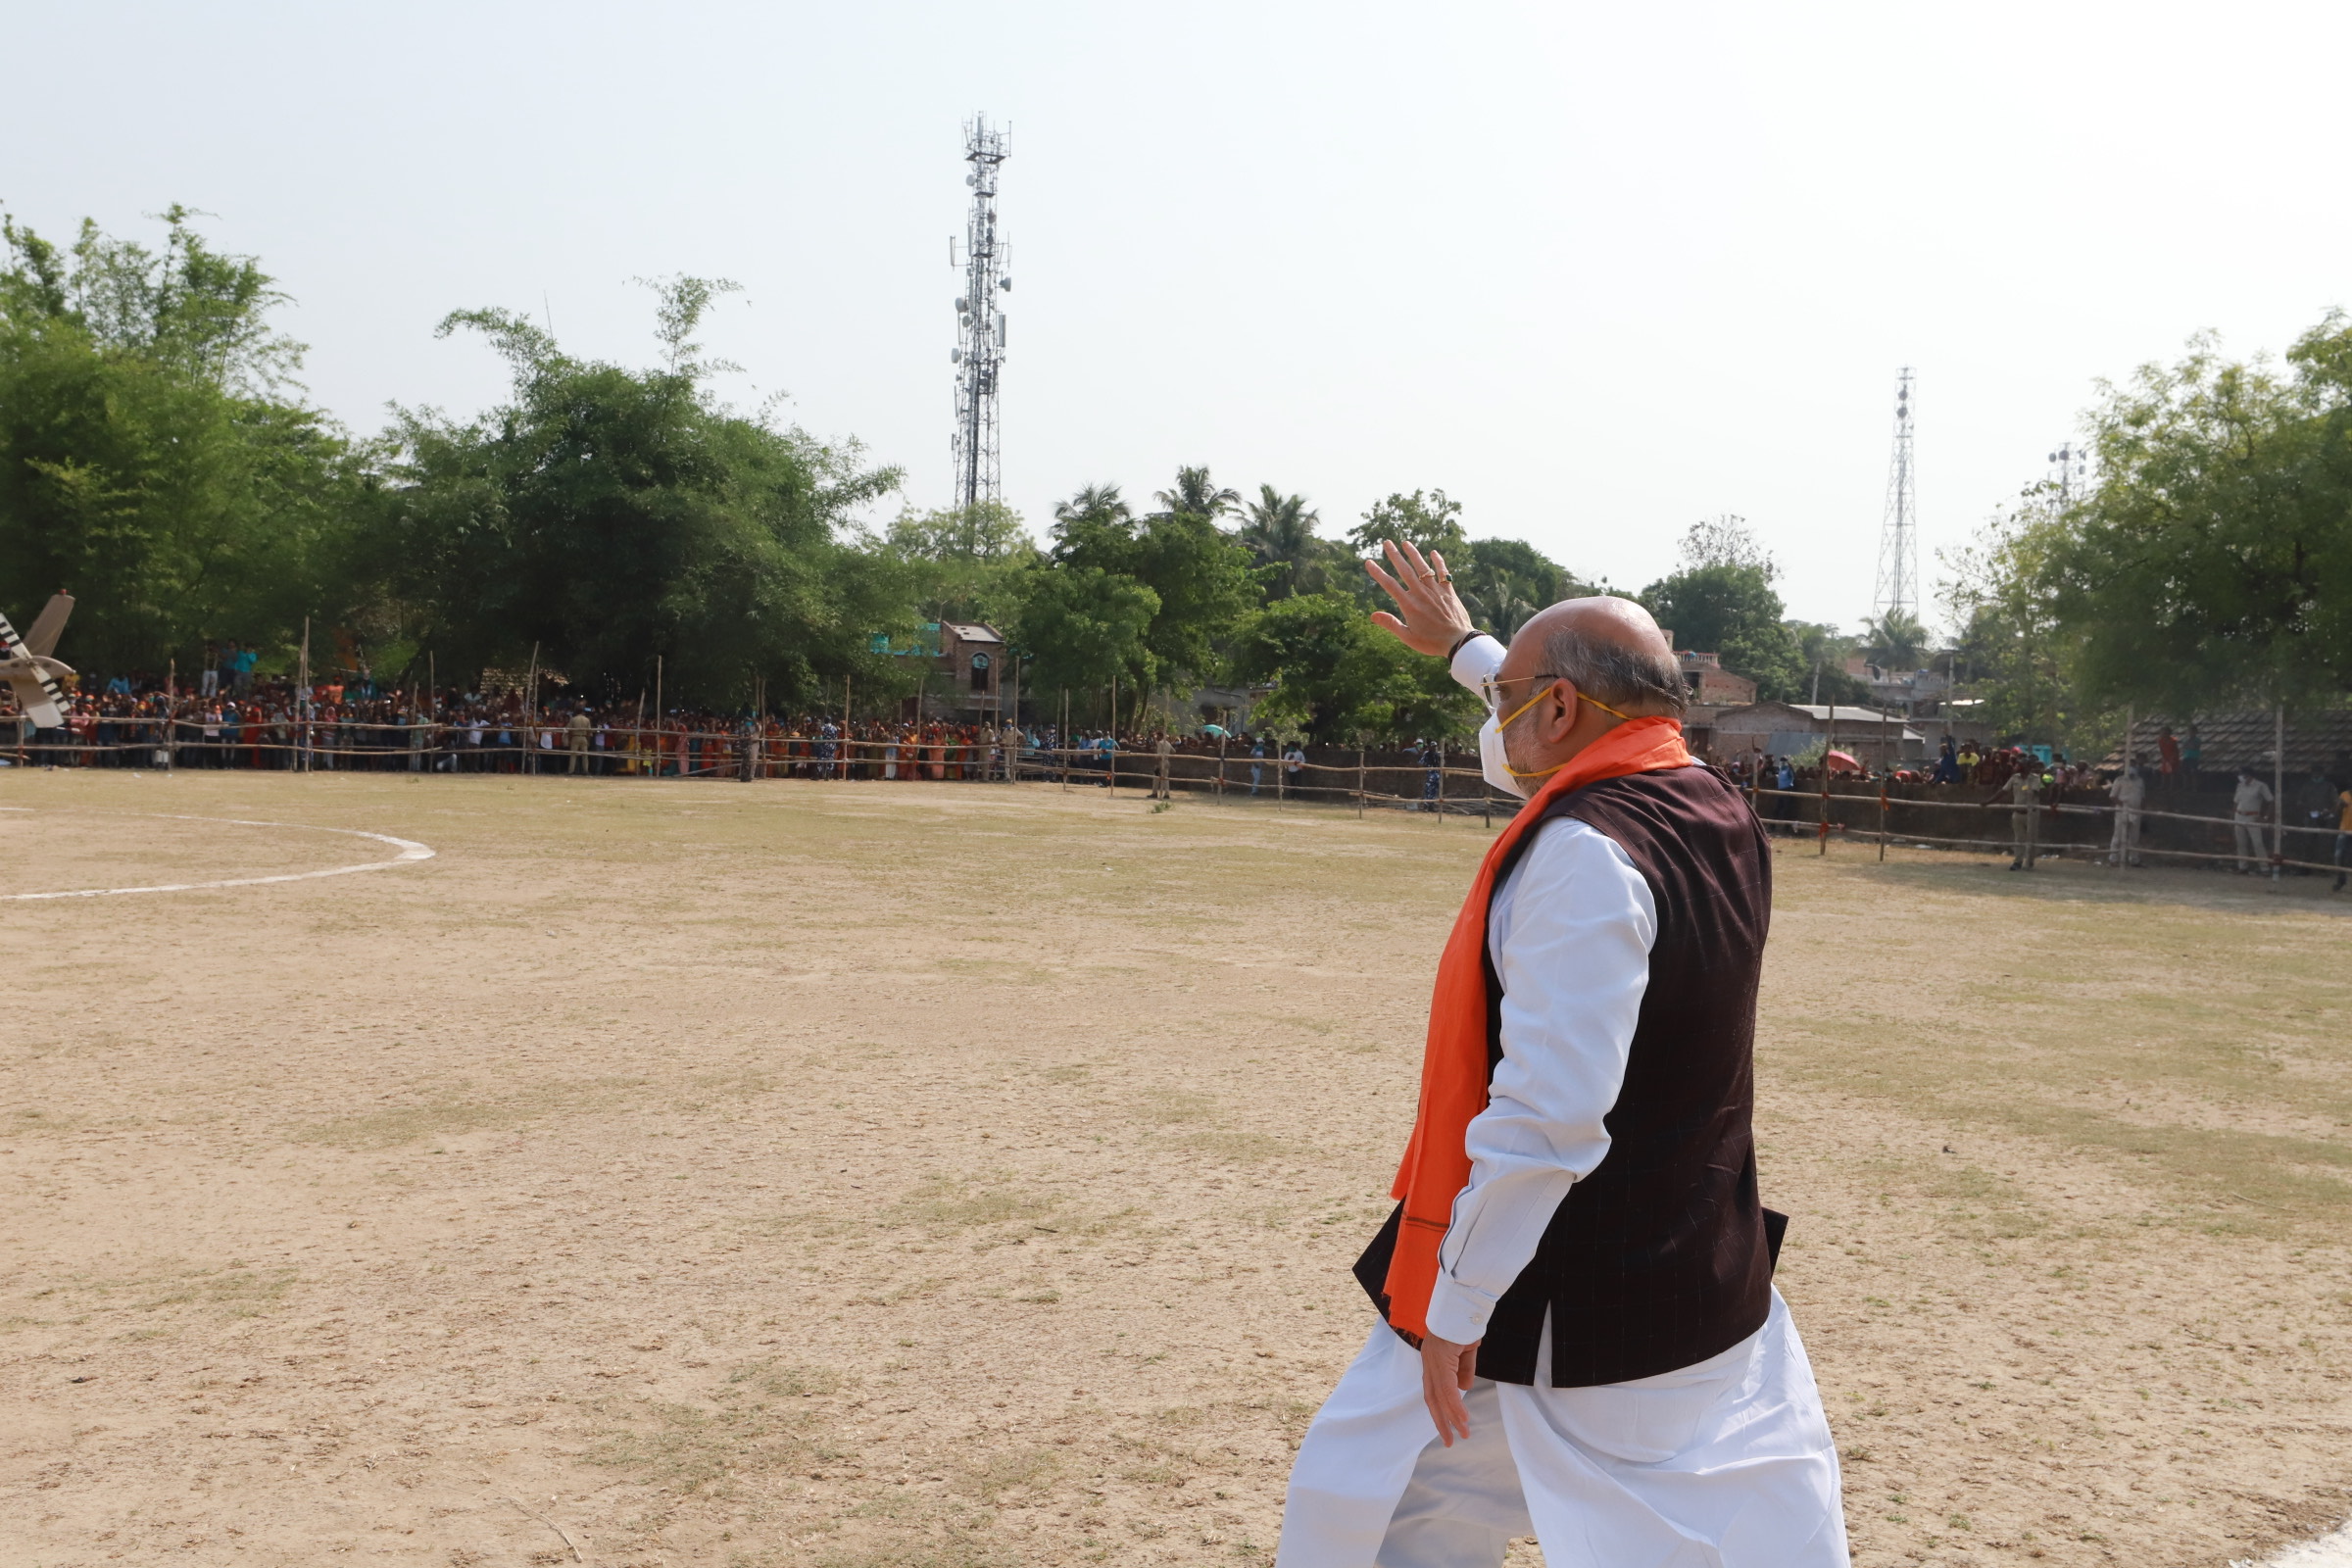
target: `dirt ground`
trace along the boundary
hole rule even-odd
[[[792,1565],[915,1568],[1268,1561],[1292,1444],[1371,1321],[1346,1267],[1375,1225],[1410,1115],[1428,976],[1485,834],[1474,824],[1184,801],[1170,810],[1043,786],[0,773],[0,895],[274,875],[386,858],[386,848],[293,823],[421,840],[437,858],[371,873],[205,891],[0,904],[11,1003],[0,1060],[0,1563]],[[2320,883],[2053,865],[2028,878],[1962,856],[1785,846],[1759,1057],[1765,1196],[1795,1218],[1781,1272],[1840,1439],[1857,1562],[2216,1565],[2332,1528],[2352,1509],[2352,1301],[2343,1219],[2352,1167],[2347,906]]]

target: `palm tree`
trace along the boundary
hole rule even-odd
[[[1084,485],[1070,500],[1054,504],[1054,514],[1057,522],[1090,521],[1123,522],[1131,518],[1131,512],[1116,483]]]
[[[1315,530],[1320,514],[1308,507],[1302,495],[1282,496],[1272,485],[1261,484],[1259,500],[1244,507],[1246,519],[1237,535],[1259,565],[1279,568],[1270,580],[1270,597],[1283,598],[1314,591],[1319,585],[1322,571]]]
[[[1909,671],[1920,667],[1929,646],[1928,632],[1917,615],[1905,610],[1896,609],[1864,622],[1862,633],[1865,651],[1874,662],[1885,669]]]
[[[1214,487],[1208,467],[1202,466],[1179,466],[1174,490],[1157,492],[1155,498],[1166,513],[1182,513],[1215,519],[1239,505],[1241,500],[1239,493],[1229,488]]]

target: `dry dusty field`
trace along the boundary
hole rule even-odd
[[[373,830],[430,844],[436,858],[365,874],[223,889],[0,905],[9,1000],[0,1125],[0,1563],[791,1565],[837,1568],[1267,1561],[1292,1443],[1370,1321],[1346,1266],[1374,1225],[1410,1117],[1425,984],[1484,834],[1475,825],[1185,802],[1168,811],[1047,787],[0,773],[0,894],[285,874],[387,857],[370,841],[184,816]],[[1842,1448],[1859,1563],[2221,1565],[2333,1527],[2352,1506],[2352,1305],[2343,1221],[2352,1179],[2352,911],[2320,884],[2055,865],[2029,879],[1967,858],[1785,848],[1759,1064],[1766,1199],[1796,1216],[1780,1277],[1814,1355]]]

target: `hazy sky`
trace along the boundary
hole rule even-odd
[[[650,363],[651,297],[629,278],[683,270],[743,281],[705,338],[747,368],[730,396],[790,392],[785,416],[906,467],[908,502],[943,505],[950,490],[955,275],[946,251],[964,215],[959,122],[977,109],[1012,126],[1001,212],[1013,256],[1003,464],[1007,497],[1042,534],[1054,500],[1100,479],[1146,498],[1185,463],[1208,463],[1222,483],[1303,491],[1336,535],[1390,490],[1445,487],[1474,533],[1526,537],[1577,571],[1637,588],[1670,566],[1681,529],[1703,514],[1743,514],[1781,560],[1792,612],[1850,625],[1871,611],[1896,368],[1916,367],[1925,578],[2073,432],[2095,388],[2212,327],[2233,351],[2277,350],[2352,294],[2352,205],[2343,200],[2342,78],[2352,9],[2339,4],[1868,5],[909,4],[74,4],[14,9],[0,124],[0,203],[57,238],[84,215],[124,233],[173,200],[204,210],[219,244],[260,256],[293,297],[313,395],[358,429],[376,428],[389,400],[470,413],[501,393],[501,368],[479,342],[432,338],[448,310],[488,304],[545,314],[572,352]]]

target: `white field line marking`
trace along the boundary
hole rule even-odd
[[[326,832],[376,841],[396,848],[402,853],[390,859],[293,873],[179,884],[0,895],[0,902],[35,901],[204,890],[285,883],[378,870],[434,858],[436,851],[420,843],[379,833],[306,824],[217,818],[172,813],[139,813],[163,819]]]
[[[2352,1568],[2352,1524],[2348,1524],[2328,1536],[2285,1547],[2265,1562],[2261,1568]],[[2250,1568],[2246,1564],[2233,1562],[2232,1568]]]

